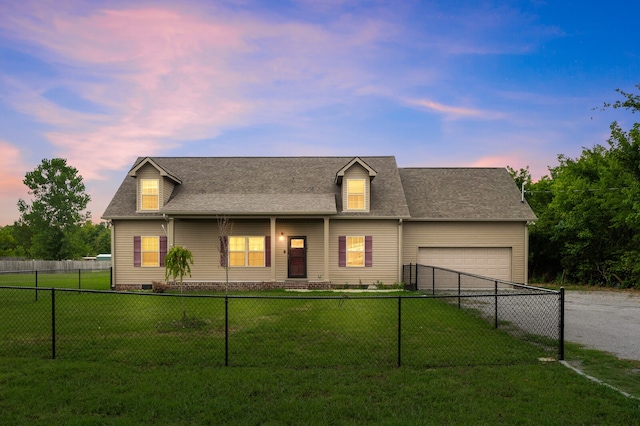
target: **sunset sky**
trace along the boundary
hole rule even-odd
[[[640,84],[640,2],[619,0],[603,1],[349,1],[345,0],[239,1],[96,1],[0,0],[0,227],[18,220],[17,199],[31,200],[22,179],[45,158],[63,157],[80,171],[92,199],[89,208],[96,222],[137,156],[355,156],[394,155],[400,167],[529,166],[535,180],[557,164],[557,154],[579,157],[582,148],[607,143],[610,122],[616,120],[627,130],[638,117],[621,110],[599,110],[603,103],[621,99],[614,89],[637,93],[636,84]]]

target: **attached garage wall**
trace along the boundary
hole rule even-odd
[[[427,248],[423,247],[419,248],[418,263],[424,265],[435,266],[444,268],[507,281],[512,281],[512,275],[511,261],[512,259],[511,248],[496,248],[492,247],[478,248],[452,248],[448,247],[442,248]]]
[[[468,265],[473,261],[468,258],[474,254],[485,258],[484,263],[488,257],[504,257],[506,249],[510,250],[510,281],[523,283],[527,281],[526,275],[527,259],[527,243],[528,234],[526,222],[413,222],[405,221],[403,225],[403,264],[420,263],[421,257],[431,252],[426,249],[443,249],[448,248],[465,249],[458,253]],[[455,252],[442,253],[449,256]],[[469,249],[486,249],[473,251]]]

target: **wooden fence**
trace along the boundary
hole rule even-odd
[[[111,266],[111,261],[83,260],[56,261],[36,260],[17,261],[9,260],[0,260],[0,272],[38,271],[58,271],[87,270],[96,270],[109,269]]]

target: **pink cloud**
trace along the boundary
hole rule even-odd
[[[28,189],[22,182],[27,171],[33,168],[26,166],[22,158],[19,148],[5,141],[0,140],[0,222],[0,226],[8,225],[18,218],[19,214],[17,207],[18,198],[27,199],[28,195]]]
[[[9,27],[14,35],[41,47],[49,61],[59,63],[78,71],[83,78],[61,77],[53,81],[44,81],[38,86],[16,84],[11,101],[17,109],[55,127],[45,135],[57,149],[56,156],[65,157],[89,179],[100,179],[104,171],[125,168],[138,155],[156,154],[190,140],[213,138],[225,129],[243,125],[288,120],[299,111],[332,102],[339,92],[358,92],[358,88],[369,86],[372,80],[357,59],[368,54],[378,40],[388,38],[393,32],[391,25],[371,19],[358,20],[356,26],[353,18],[344,18],[327,26],[305,23],[267,20],[245,13],[229,14],[220,9],[186,10],[152,7],[125,9],[85,10],[78,14],[70,8],[46,6],[23,9],[0,24]],[[109,114],[90,114],[70,111],[43,98],[40,94],[57,85],[68,87],[107,110]],[[280,90],[281,82],[286,82],[287,92]]]
[[[506,114],[495,111],[456,106],[447,105],[439,103],[426,99],[408,99],[404,101],[409,105],[416,106],[440,113],[444,115],[449,119],[471,118],[489,120],[493,120],[505,118]]]

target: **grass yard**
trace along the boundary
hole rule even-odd
[[[399,362],[406,366],[428,367],[491,364],[537,363],[539,358],[557,354],[557,342],[534,345],[513,337],[504,330],[495,330],[491,323],[439,300],[421,297],[319,297],[291,297],[282,292],[270,292],[271,296],[258,298],[245,295],[231,295],[228,300],[221,296],[197,295],[80,292],[58,290],[55,294],[55,355],[58,359],[122,362],[144,366],[155,365],[225,366],[259,367],[276,366],[307,368],[311,367],[372,366],[395,367]],[[52,310],[51,290],[39,290],[37,302],[34,289],[0,289],[0,336],[4,343],[0,349],[1,356],[32,356],[43,358],[52,357]],[[225,304],[228,304],[228,352],[225,352]],[[187,318],[183,321],[182,308],[183,302]]]
[[[468,312],[438,300],[426,298],[403,298],[399,307],[397,297],[290,298],[286,292],[261,292],[262,298],[252,298],[246,293],[223,297],[107,293],[55,291],[56,359],[51,361],[52,300],[50,290],[40,290],[36,302],[34,289],[0,289],[0,423],[13,425],[84,424],[543,424],[640,424],[640,402],[590,381],[556,362],[541,362],[538,357],[555,355],[552,341],[518,339]],[[640,397],[640,365],[568,344],[565,349],[566,360],[579,364],[586,372]],[[225,368],[225,303],[228,303],[229,339],[229,366]],[[402,367],[398,368],[398,311],[400,315]],[[182,302],[188,315],[183,321]]]
[[[162,425],[195,424],[358,424],[415,425],[429,424],[634,425],[640,420],[640,403],[587,380],[557,363],[524,365],[435,368],[319,368],[297,369],[278,367],[139,366],[120,363],[30,359],[3,357],[0,366],[0,416],[3,424],[20,425],[82,424],[158,424]]]
[[[37,287],[42,288],[64,288],[102,290],[110,290],[110,269],[104,269],[102,270],[76,270],[69,272],[39,271],[36,276],[36,272],[8,273],[0,273],[0,286],[16,286],[35,287],[37,278]]]

